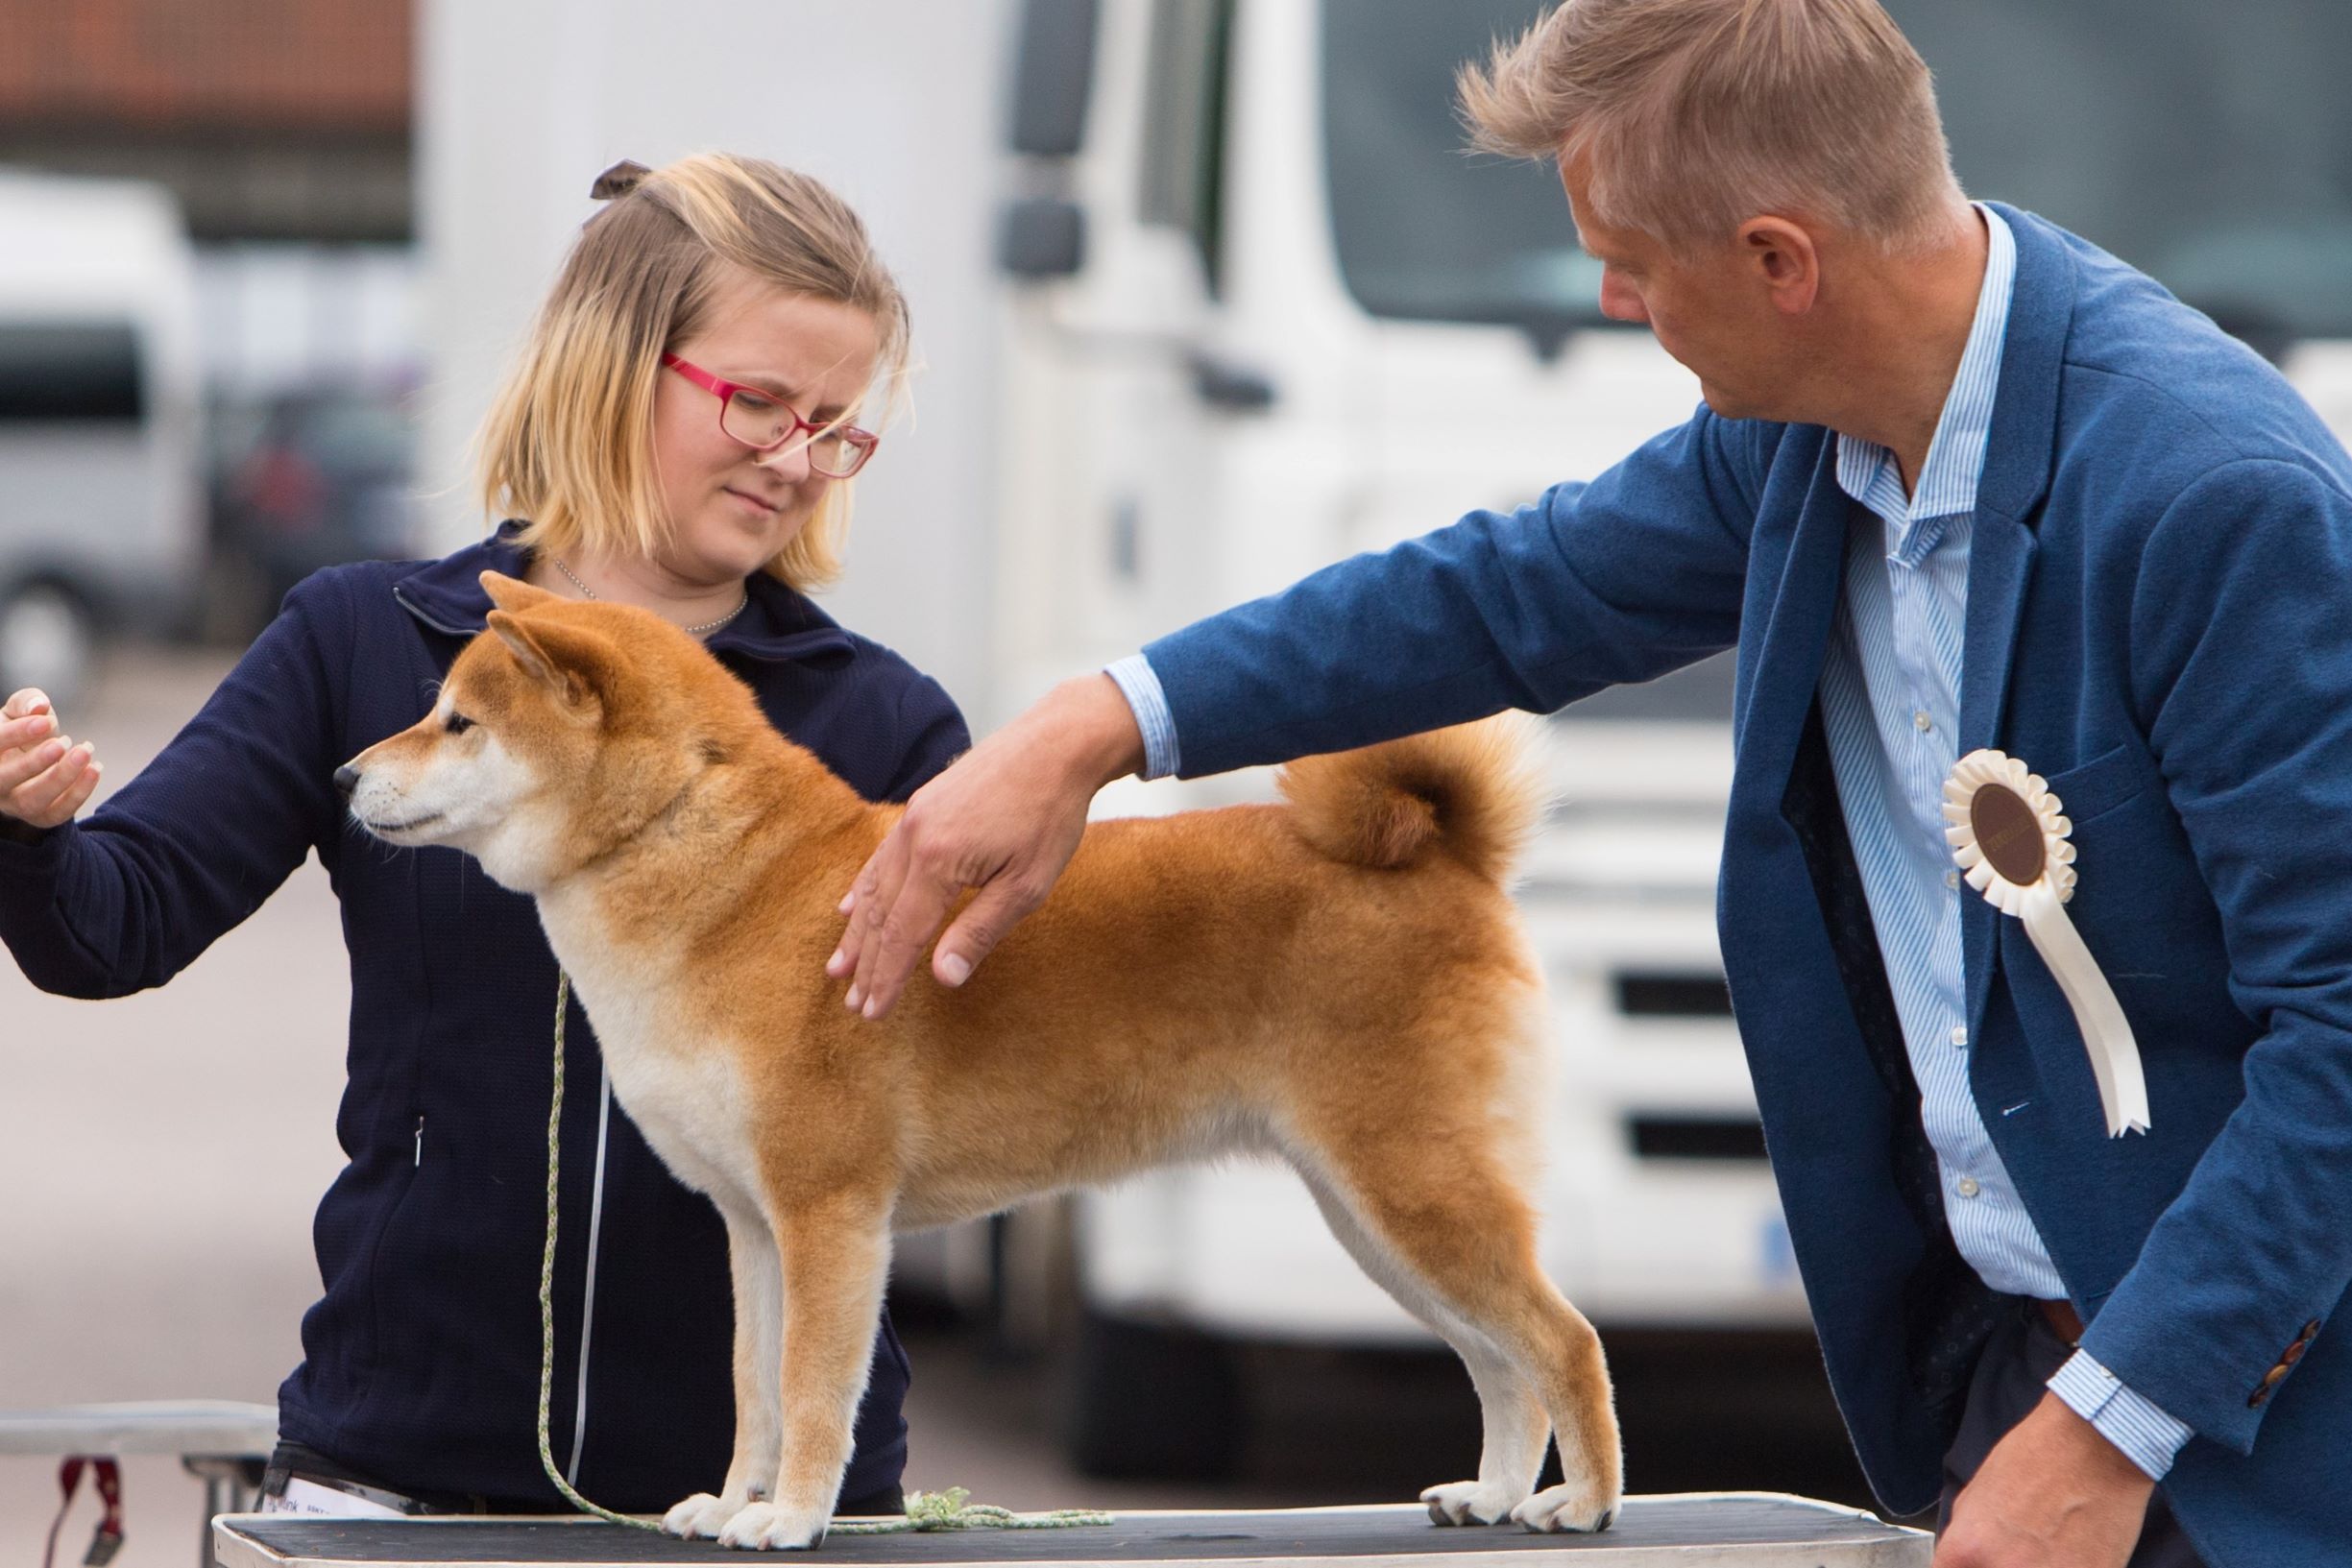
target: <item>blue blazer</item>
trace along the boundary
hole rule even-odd
[[[2142,275],[2074,236],[2007,207],[2019,266],[1972,546],[1958,751],[1996,745],[2044,773],[2073,820],[2082,880],[2069,911],[2130,1017],[2147,1069],[2153,1130],[2110,1141],[2072,1010],[2020,927],[1966,894],[1963,926],[1972,1084],[1982,1118],[2081,1315],[2089,1353],[2194,1431],[2164,1485],[2187,1531],[2213,1563],[2313,1563],[2352,1555],[2352,1335],[2325,1331],[2352,1270],[2352,460],[2272,369]],[[1774,1166],[1835,1393],[1879,1499],[1901,1512],[1931,1503],[1968,1369],[1999,1306],[1956,1257],[1831,777],[1815,702],[1855,506],[1834,482],[1834,438],[1825,428],[1720,420],[1705,409],[1588,484],[1564,484],[1514,515],[1485,513],[1185,629],[1149,647],[1193,774],[1357,745],[1512,707],[1545,711],[1736,645],[1735,768],[1719,888],[1720,940]]]

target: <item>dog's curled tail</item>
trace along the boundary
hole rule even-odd
[[[1535,719],[1523,714],[1506,713],[1471,724],[1435,731],[1358,750],[1301,759],[1282,768],[1277,784],[1292,807],[1296,828],[1311,846],[1333,860],[1374,868],[1399,868],[1413,863],[1436,846],[1497,886],[1508,884],[1540,823],[1548,799]]]

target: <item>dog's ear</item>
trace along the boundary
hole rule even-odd
[[[524,618],[504,610],[493,610],[487,617],[487,628],[504,642],[527,675],[550,687],[570,708],[591,712],[603,700],[610,676],[619,656],[617,648],[606,639],[593,631],[564,624],[548,617]]]
[[[544,604],[563,602],[560,595],[494,570],[484,570],[479,575],[479,581],[497,608],[512,613],[521,613]]]

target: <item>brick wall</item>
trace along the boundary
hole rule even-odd
[[[261,240],[400,243],[413,235],[412,84],[416,0],[0,0],[0,162],[72,175],[152,180],[173,188],[199,242]]]
[[[114,133],[226,130],[377,133],[406,131],[410,118],[413,38],[413,0],[0,0],[0,126],[104,128]]]

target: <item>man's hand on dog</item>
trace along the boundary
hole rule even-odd
[[[932,967],[936,979],[947,986],[960,986],[1010,929],[1041,903],[1079,845],[1091,798],[1103,784],[1142,766],[1142,736],[1125,698],[1107,675],[1068,681],[915,792],[902,817],[863,867],[839,907],[849,920],[841,943],[826,965],[829,977],[852,977],[845,1003],[870,1020],[886,1015],[957,899],[967,889],[979,890],[936,945]]]
[[[0,707],[0,832],[53,829],[71,820],[94,790],[102,771],[90,742],[76,743],[61,733],[47,696],[34,688],[13,692]]]
[[[2154,1484],[2093,1427],[2053,1395],[2046,1394],[2031,1412],[1997,1443],[1954,1502],[1952,1517],[1936,1547],[1933,1568],[2123,1568],[2142,1532]]]

